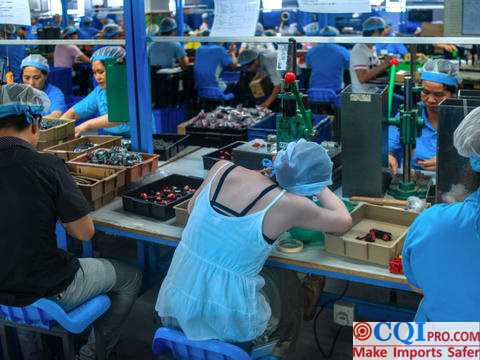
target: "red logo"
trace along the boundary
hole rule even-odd
[[[368,323],[364,322],[360,322],[356,324],[355,325],[353,329],[353,334],[356,340],[364,341],[366,340],[370,337],[372,333],[372,329],[370,325]]]

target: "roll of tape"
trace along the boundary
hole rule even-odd
[[[303,248],[304,246],[303,242],[296,239],[291,238],[287,238],[281,240],[276,243],[276,247],[279,251],[287,253],[296,253],[300,252]]]

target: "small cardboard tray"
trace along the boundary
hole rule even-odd
[[[145,176],[155,171],[158,167],[158,155],[142,153],[139,153],[143,156],[144,161],[140,163],[133,166],[125,167],[120,166],[120,168],[126,169],[126,185],[136,180],[141,177]],[[91,166],[99,167],[104,168],[111,168],[115,169],[119,167],[119,166],[100,164],[94,164],[88,163],[89,160],[87,152],[67,162],[69,163],[80,164],[84,165],[87,164]],[[107,150],[103,148],[99,148],[95,150]]]
[[[368,204],[361,204],[351,212],[353,224],[352,228],[348,232],[340,234],[325,233],[325,247],[327,252],[345,256],[378,264],[388,266],[391,259],[401,254],[403,247],[404,241],[410,225],[415,219],[418,214],[410,211]],[[376,229],[386,231],[392,233],[392,238],[389,242],[378,238],[372,243],[356,239],[357,236],[362,237],[371,229]]]
[[[59,125],[46,130],[40,130],[39,138],[39,142],[44,142],[57,140],[61,140],[69,137],[73,137],[75,133],[75,120],[71,120],[52,118],[43,118],[42,121],[49,121],[47,120],[56,121],[60,121],[64,123],[64,124]]]
[[[159,161],[165,161],[171,158],[188,146],[189,142],[190,135],[166,134],[153,134],[153,140],[158,139],[162,139],[168,142],[172,142],[172,145],[166,149],[162,150],[155,148],[155,142],[154,145],[154,153],[159,155]]]
[[[175,216],[174,206],[179,204],[192,197],[193,194],[178,199],[166,205],[163,205],[155,203],[138,198],[139,193],[148,193],[153,190],[154,191],[159,190],[163,187],[168,186],[174,186],[183,187],[187,185],[196,189],[198,189],[203,181],[203,179],[196,177],[186,176],[175,174],[173,174],[166,177],[128,192],[122,195],[123,206],[125,210],[164,221],[169,219]]]
[[[38,141],[36,148],[38,151],[42,151],[43,152],[47,149],[53,146],[58,145],[71,140],[75,138],[73,134],[72,135],[68,135],[67,137],[59,139],[55,139],[46,141]]]
[[[109,194],[113,193],[114,197],[124,189],[125,185],[125,177],[126,171],[123,167],[109,168],[103,168],[85,164],[83,165],[71,163],[66,163],[67,167],[72,174],[80,175],[92,178],[98,179],[98,181],[91,184],[77,184],[87,200],[91,203],[91,204],[95,211],[99,207],[95,207],[94,204],[99,202],[97,200],[104,198],[101,202],[100,206],[105,204],[105,195],[109,198]]]
[[[186,226],[189,216],[188,209],[188,205],[190,201],[190,199],[188,199],[174,206],[173,207],[175,214],[176,220],[176,224],[182,226]]]
[[[92,135],[88,135],[80,138],[64,142],[61,144],[50,147],[45,149],[45,152],[49,152],[67,161],[68,161],[88,151],[91,151],[101,147],[104,148],[110,148],[114,146],[121,146],[121,136],[112,136]],[[81,151],[75,152],[75,149],[82,146],[87,143],[98,144],[95,146]]]
[[[222,160],[224,160],[220,158],[220,152],[221,150],[226,151],[231,151],[233,156],[233,149],[241,145],[245,144],[245,142],[243,141],[237,141],[235,142],[230,144],[210,153],[206,154],[202,156],[203,160],[203,165],[204,169],[208,170],[211,169],[216,162]],[[233,157],[232,156],[232,160],[228,159],[225,160],[233,161]]]

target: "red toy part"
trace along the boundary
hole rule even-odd
[[[403,274],[403,270],[402,259],[401,255],[399,256],[394,258],[390,263],[389,271],[392,273],[399,274]]]
[[[293,83],[296,79],[296,75],[294,73],[290,72],[286,73],[285,77],[285,81],[288,83]]]
[[[395,66],[399,64],[399,61],[397,59],[393,59],[390,61],[390,65],[395,65]]]

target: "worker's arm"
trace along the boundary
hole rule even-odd
[[[62,111],[58,110],[56,110],[49,114],[41,117],[45,118],[60,118],[62,115]]]
[[[80,117],[75,111],[72,107],[59,118],[62,119],[66,119],[79,120],[80,118]]]
[[[88,214],[79,219],[71,222],[66,223],[62,223],[63,226],[68,234],[74,238],[83,241],[89,241],[93,236],[95,232],[94,225],[90,215]]]
[[[188,58],[189,57],[185,56],[183,57],[178,60],[179,62],[180,67],[183,69],[189,66],[189,63]]]
[[[93,119],[87,121],[75,127],[75,138],[79,137],[85,133],[89,130],[96,129],[108,128],[117,126],[123,124],[122,122],[109,122],[108,119],[108,114],[106,114]]]
[[[86,63],[90,63],[90,59],[84,54],[82,52],[82,54],[78,56],[75,60],[77,62]]]
[[[280,92],[281,90],[281,84],[275,86],[274,87],[271,94],[270,95],[265,101],[265,102],[260,105],[262,107],[268,108],[275,100]]]
[[[235,43],[231,43],[229,50],[227,51],[228,53],[231,57],[233,61],[232,62],[229,66],[233,69],[236,69],[238,66],[238,62],[236,56],[236,47]]]
[[[388,169],[392,171],[393,175],[396,175],[398,170],[398,163],[394,153],[390,152],[389,151],[388,160]]]
[[[357,77],[360,83],[364,83],[369,81],[373,79],[378,75],[388,68],[390,65],[390,60],[393,58],[389,56],[386,56],[384,61],[382,63],[371,70],[362,69],[356,70]]]

